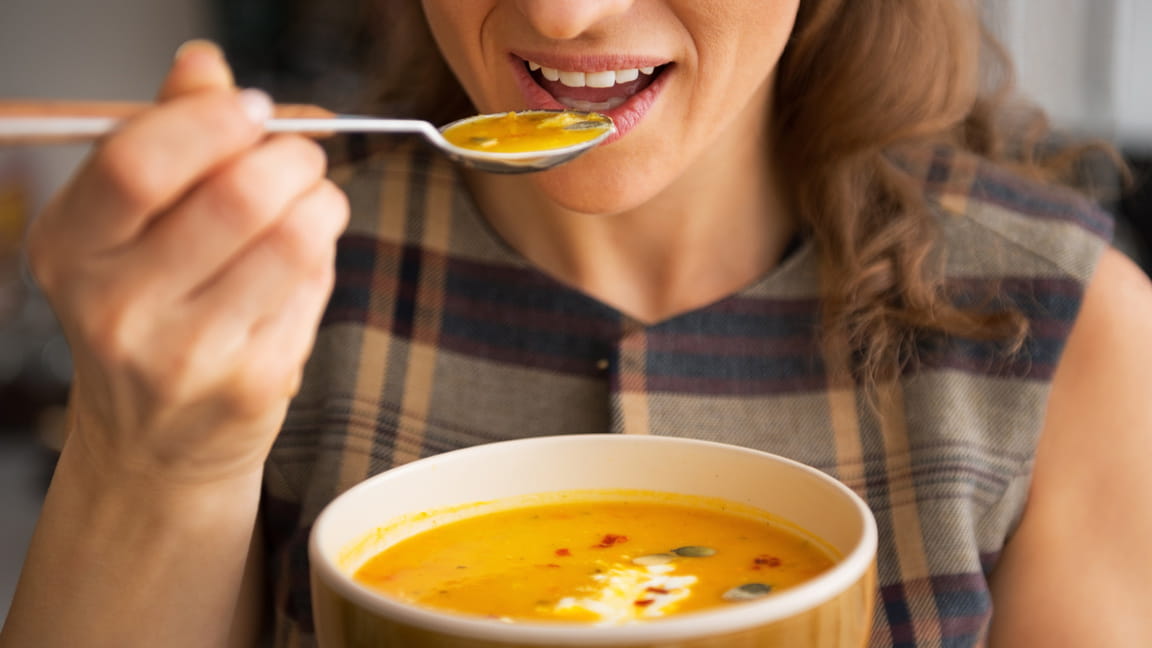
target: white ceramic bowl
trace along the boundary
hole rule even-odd
[[[858,648],[865,645],[871,626],[875,587],[876,525],[866,504],[845,486],[818,470],[778,456],[731,445],[667,437],[604,435],[578,435],[536,438],[488,444],[423,459],[370,478],[338,497],[319,515],[310,539],[313,609],[319,645],[325,648],[393,647],[402,648],[531,648],[578,646],[625,648],[727,648],[779,646],[793,648]],[[828,543],[843,557],[833,568],[811,580],[759,601],[637,624],[618,626],[502,622],[430,610],[390,598],[357,584],[350,575],[372,555],[422,529],[411,520],[423,512],[460,507],[479,502],[558,490],[627,489],[671,492],[733,501],[787,519]]]

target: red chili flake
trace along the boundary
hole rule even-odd
[[[625,535],[613,534],[606,534],[601,540],[599,544],[594,546],[594,548],[608,548],[620,543],[627,542],[629,538]]]
[[[761,555],[754,558],[754,565],[758,566],[777,567],[781,565],[781,559],[775,556],[765,555]]]
[[[547,564],[538,565],[539,567],[552,568],[558,568],[562,567],[559,564],[549,563]]]
[[[634,601],[634,605],[641,607],[645,607],[654,603],[656,601],[653,599],[641,599]]]
[[[662,587],[652,586],[647,586],[646,591],[658,594],[668,594],[670,590]]]
[[[566,548],[560,548],[555,550],[555,555],[560,556],[571,556],[571,551]]]

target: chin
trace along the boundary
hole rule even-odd
[[[671,170],[668,165],[640,164],[623,159],[609,148],[590,152],[567,164],[545,172],[532,174],[531,179],[543,195],[563,209],[586,214],[617,214],[635,209],[654,199],[664,187],[672,183]]]

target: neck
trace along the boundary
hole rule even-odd
[[[779,261],[795,231],[795,223],[786,214],[771,160],[765,115],[753,114],[737,117],[675,182],[639,206],[614,214],[586,214],[564,209],[551,201],[525,176],[470,175],[469,181],[479,205],[493,228],[514,248],[544,272],[641,321],[651,323],[712,303],[745,287],[772,269]]]

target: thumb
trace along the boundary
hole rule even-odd
[[[187,42],[177,50],[173,64],[158,94],[157,101],[164,102],[185,94],[209,90],[221,90],[234,88],[234,77],[221,49],[212,42],[205,40],[193,40]]]

